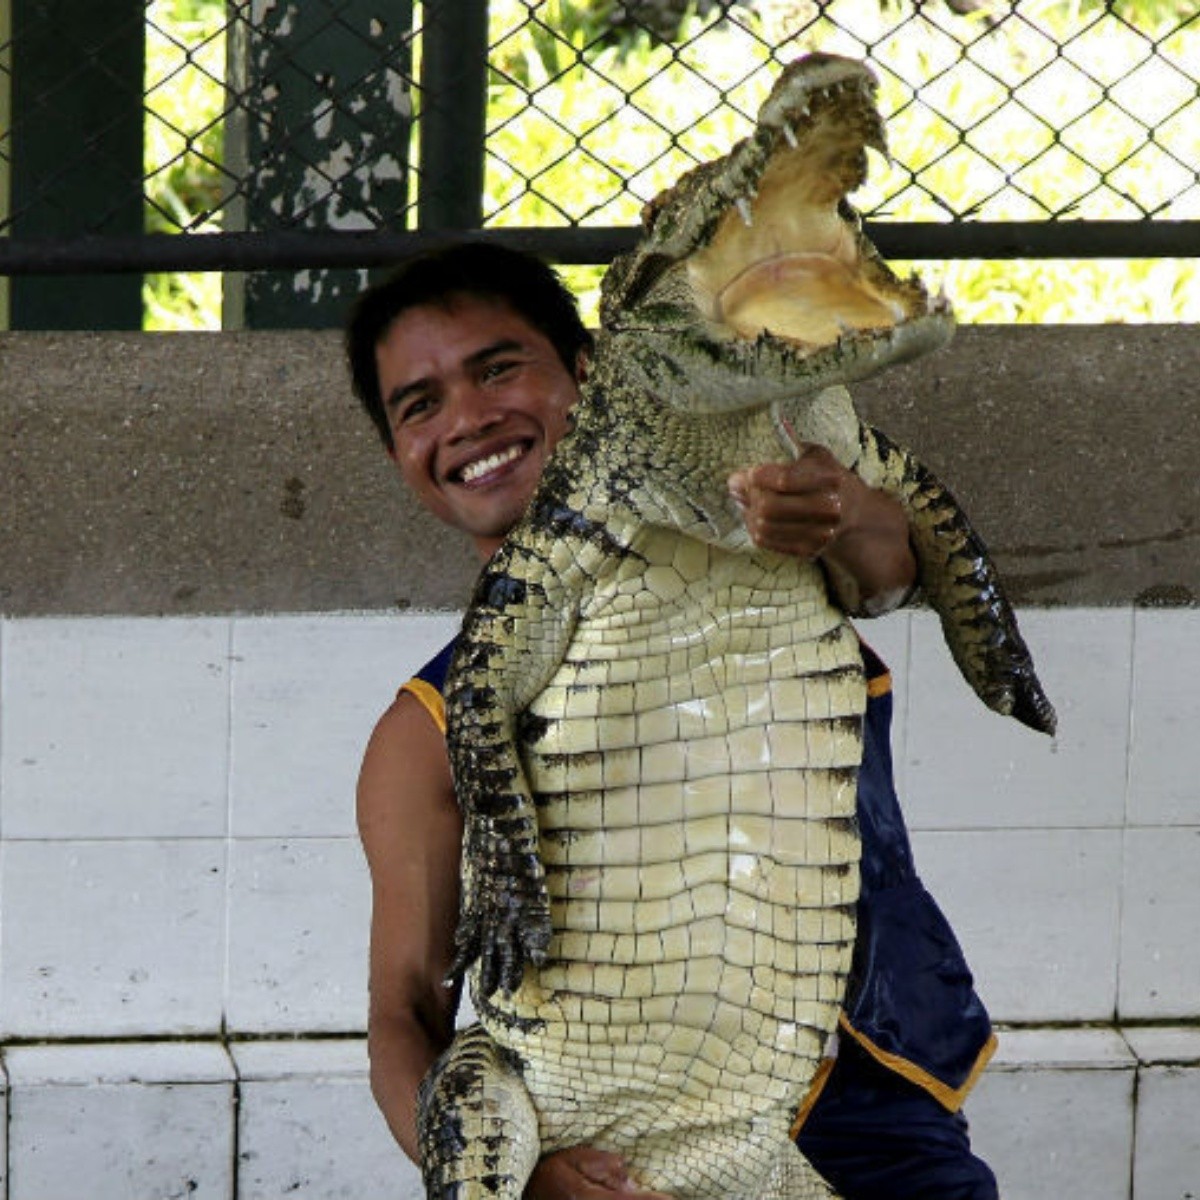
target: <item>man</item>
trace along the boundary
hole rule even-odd
[[[523,513],[553,448],[568,429],[592,342],[571,297],[551,270],[529,255],[469,242],[411,260],[396,276],[363,295],[348,325],[347,352],[355,390],[404,480],[428,511],[468,536],[485,561]],[[838,1052],[797,1118],[799,1146],[848,1200],[904,1199],[995,1200],[995,1181],[985,1164],[971,1154],[959,1105],[992,1050],[991,1030],[953,935],[917,879],[891,779],[888,675],[864,646],[870,684],[858,802],[863,851],[858,937]],[[443,984],[453,957],[462,827],[444,741],[442,689],[449,647],[406,685],[376,726],[364,758],[358,792],[359,826],[373,882],[369,1035],[373,1092],[399,1144],[417,1161],[416,1086],[453,1035],[458,995]],[[820,562],[835,594],[850,612],[880,612],[909,594],[916,572],[903,512],[893,499],[870,489],[821,447],[807,446],[794,463],[746,465],[729,482],[756,545]],[[641,1196],[616,1155],[578,1146],[543,1158],[526,1189],[529,1200]]]

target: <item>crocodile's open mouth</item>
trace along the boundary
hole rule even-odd
[[[750,341],[769,333],[804,358],[849,336],[888,334],[928,317],[952,319],[944,297],[931,298],[917,278],[901,279],[879,257],[845,198],[866,181],[868,148],[887,155],[884,127],[875,102],[876,79],[862,63],[827,55],[811,55],[786,69],[762,108],[755,133],[720,162],[703,164],[646,206],[647,251],[627,277],[627,306],[670,304],[680,312],[687,306],[707,325],[710,336]]]
[[[891,327],[904,318],[904,308],[865,287],[849,265],[835,253],[796,251],[780,253],[751,265],[733,278],[715,294],[713,317],[741,337],[755,337],[766,331],[802,345],[819,346],[831,343],[848,329],[877,329]]]
[[[866,148],[887,154],[883,124],[874,101],[875,80],[862,64],[829,58],[810,71],[803,86],[792,88],[785,76],[764,108],[759,127],[774,139],[757,182],[725,210],[709,242],[686,261],[696,306],[705,316],[745,339],[766,332],[808,348],[829,345],[849,330],[886,330],[937,309],[921,287],[899,280],[873,252],[866,255],[856,216],[843,203],[845,196],[866,181]]]

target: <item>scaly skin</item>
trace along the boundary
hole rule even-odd
[[[455,972],[467,970],[481,1026],[459,1036],[422,1087],[419,1123],[428,1196],[519,1198],[538,1153],[578,1143],[621,1151],[640,1185],[679,1197],[795,1199],[832,1195],[787,1136],[838,1014],[852,947],[858,852],[853,816],[865,691],[857,639],[815,565],[753,548],[725,485],[734,468],[790,454],[794,437],[824,444],[867,481],[899,496],[911,515],[923,583],[967,676],[990,704],[1045,726],[1053,720],[985,553],[951,498],[913,459],[859,421],[843,385],[944,343],[954,326],[947,304],[892,276],[843,198],[865,178],[865,147],[884,148],[869,72],[850,61],[814,55],[785,70],[750,137],[719,161],[699,167],[647,208],[644,240],[605,276],[601,334],[571,432],[558,446],[527,514],[484,570],[466,617],[447,691],[450,754],[464,819],[463,896]]]

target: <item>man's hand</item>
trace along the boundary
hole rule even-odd
[[[741,510],[751,540],[761,548],[804,559],[821,561],[843,607],[849,612],[873,615],[890,610],[906,599],[916,579],[916,563],[909,541],[907,519],[897,499],[870,488],[822,446],[798,443],[795,462],[762,464],[737,470],[728,480],[729,492]]]
[[[758,547],[805,559],[818,558],[847,530],[856,527],[856,508],[869,488],[823,447],[806,444],[795,462],[762,464],[737,471],[729,478],[729,490],[743,515],[751,539]]]
[[[629,1177],[624,1160],[617,1154],[587,1147],[573,1147],[545,1156],[536,1167],[524,1192],[524,1200],[611,1200],[619,1196],[621,1200],[671,1200],[662,1193],[639,1190]]]

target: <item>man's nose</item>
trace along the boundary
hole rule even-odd
[[[465,382],[453,388],[447,398],[449,414],[449,437],[454,440],[474,437],[489,430],[502,419],[502,412],[496,399],[488,390],[470,382]]]

